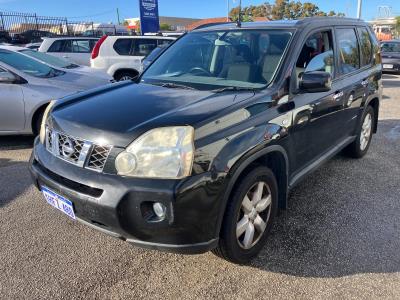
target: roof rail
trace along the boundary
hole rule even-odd
[[[214,23],[209,23],[200,25],[196,27],[193,29],[191,30],[195,30],[205,28],[212,26],[224,24],[236,24],[233,22],[212,22]]]

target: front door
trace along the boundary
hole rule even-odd
[[[293,99],[295,106],[293,113],[293,125],[290,131],[292,138],[293,148],[296,152],[294,156],[296,158],[293,168],[294,172],[301,170],[331,150],[339,143],[343,136],[342,125],[342,116],[344,101],[345,101],[344,92],[335,80],[336,69],[335,52],[333,33],[333,29],[323,29],[311,33],[306,40],[299,54],[293,72],[292,80],[296,83],[291,83],[294,88]],[[332,86],[331,90],[326,92],[310,93],[301,91],[299,87],[299,82],[302,78],[302,74],[310,71],[322,71],[331,74],[332,78]]]
[[[25,125],[25,119],[24,100],[22,90],[19,84],[1,83],[0,84],[0,132],[9,131],[13,131],[17,132],[23,130]],[[5,72],[5,69],[0,68],[0,72]]]

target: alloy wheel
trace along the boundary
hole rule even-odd
[[[368,113],[365,117],[363,123],[360,136],[360,147],[361,151],[364,151],[366,148],[369,142],[371,136],[372,130],[372,117],[370,113]]]
[[[271,213],[271,209],[272,197],[270,188],[266,182],[257,182],[247,192],[242,202],[237,221],[236,230],[236,234],[238,245],[244,249],[250,249],[260,240],[267,226]]]

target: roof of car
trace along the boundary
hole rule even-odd
[[[240,28],[245,29],[275,28],[296,28],[305,26],[309,26],[311,24],[315,27],[325,26],[352,25],[364,25],[366,24],[363,20],[351,18],[337,17],[308,17],[304,18],[295,20],[277,20],[273,21],[251,22],[242,22]],[[195,29],[194,31],[205,31],[218,30],[237,29],[237,23],[231,22],[229,23],[219,24],[215,25],[211,25],[207,27],[203,27],[199,29]]]
[[[117,35],[113,36],[108,36],[108,38],[124,38],[141,39],[160,39],[173,40],[177,38],[175,37],[168,36],[150,35],[146,35],[142,36],[136,35],[131,36],[127,35]]]
[[[63,36],[59,36],[57,37],[42,37],[43,40],[67,40],[72,39],[77,40],[81,39],[85,40],[90,39],[97,40],[100,38],[94,37],[80,37],[82,36],[78,37],[79,36],[75,37],[69,37]]]
[[[2,45],[0,45],[0,49],[12,51],[28,50],[29,50],[28,48],[16,46]]]

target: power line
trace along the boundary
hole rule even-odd
[[[67,17],[68,19],[72,19],[89,18],[99,16],[100,16],[108,14],[115,13],[115,10],[113,9],[114,10],[110,10],[95,14],[91,15],[81,16],[71,16]]]

